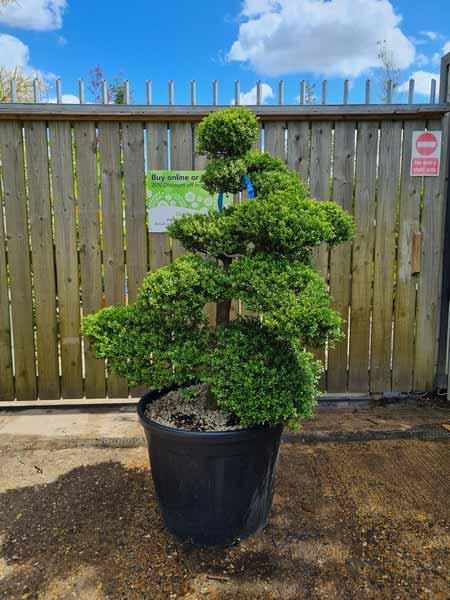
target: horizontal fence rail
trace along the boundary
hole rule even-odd
[[[87,341],[79,334],[83,316],[108,305],[134,302],[145,272],[167,265],[185,252],[178,242],[163,233],[148,233],[146,204],[146,174],[149,169],[203,169],[206,160],[195,153],[195,133],[199,119],[217,106],[122,106],[4,104],[0,106],[1,215],[0,238],[0,399],[117,398],[140,394],[140,390],[129,390],[124,381],[108,372],[107,364],[95,358]],[[313,198],[335,201],[354,216],[357,231],[354,241],[330,250],[323,247],[315,262],[327,281],[336,308],[345,319],[344,340],[320,355],[325,361],[324,390],[333,393],[423,392],[433,389],[437,372],[445,207],[446,163],[449,127],[448,105],[260,106],[252,108],[262,118],[259,148],[285,160],[309,185]],[[441,177],[410,177],[413,131],[426,129],[443,133]],[[246,311],[239,303],[234,306],[234,313]]]
[[[200,121],[211,112],[225,108],[225,105],[199,105],[193,106],[171,105],[92,105],[20,104],[0,103],[0,120],[10,120],[15,118],[23,121],[38,119],[71,121],[84,119],[93,121],[110,120],[135,120],[143,122],[150,121]],[[377,120],[385,118],[398,119],[414,119],[421,115],[424,119],[440,118],[450,109],[448,104],[423,105],[407,105],[401,104],[383,105],[320,105],[248,106],[262,121],[315,120],[331,119],[336,120]]]

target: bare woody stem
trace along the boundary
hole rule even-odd
[[[217,326],[229,324],[230,318],[231,300],[224,300],[217,303],[216,308],[216,324]],[[228,269],[232,261],[232,258],[226,257],[222,257],[223,267],[225,271]]]
[[[216,306],[216,326],[225,325],[229,323],[230,319],[231,300],[224,300],[217,303]],[[214,397],[210,390],[208,392],[206,406],[211,410],[218,410],[218,406]],[[226,271],[229,267],[233,259],[230,257],[222,256],[223,269]]]

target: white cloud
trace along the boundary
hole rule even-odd
[[[240,92],[240,103],[243,105],[256,105],[257,101],[257,87],[256,85],[247,92]],[[261,83],[261,103],[265,105],[266,100],[274,98],[274,93],[272,87],[265,83]],[[234,100],[230,103],[234,104],[236,102]]]
[[[432,57],[431,60],[431,64],[434,66],[439,66],[441,61],[441,53],[437,52],[435,52]]]
[[[79,104],[79,97],[71,94],[63,94],[62,97],[62,103],[65,104]],[[48,99],[47,98],[46,102],[51,103],[57,103],[57,97],[53,97]]]
[[[436,93],[439,94],[439,74],[420,70],[411,74],[411,78],[415,80],[415,86],[414,88],[415,92],[421,95],[428,96],[430,95],[431,84],[431,80],[434,79],[436,80]],[[407,92],[409,88],[409,79],[403,83],[398,88],[400,92]]]
[[[430,60],[427,56],[422,53],[420,53],[416,55],[416,61],[415,59],[416,64],[420,67],[426,66],[430,61]]]
[[[416,46],[425,45],[429,43],[429,39],[418,38],[418,37],[412,35],[408,37],[410,38],[409,39],[414,46]]]
[[[62,25],[62,18],[67,5],[67,0],[18,0],[2,8],[0,14],[0,23],[11,27],[25,29],[38,30],[42,31],[59,29]]]
[[[432,41],[434,41],[441,38],[442,37],[441,34],[438,33],[433,31],[420,31],[420,34],[424,36],[429,38]]]
[[[269,10],[277,5],[277,0],[245,0],[243,6],[241,15],[249,17],[254,16],[265,12]]]
[[[64,36],[60,35],[57,37],[57,41],[58,45],[63,46],[67,45],[68,41],[67,40]]]
[[[246,62],[258,72],[271,76],[304,71],[332,75],[357,76],[371,68],[379,66],[377,42],[381,40],[395,52],[395,59],[400,69],[406,68],[414,62],[415,48],[400,29],[401,17],[396,14],[389,0],[244,0],[238,36],[228,54],[228,60]]]
[[[0,34],[0,67],[12,72],[16,69],[20,69],[25,75],[38,78],[40,80],[47,83],[53,79],[57,79],[55,74],[48,72],[44,72],[32,66],[29,61],[29,47],[16,37],[6,34]]]
[[[28,64],[29,58],[29,47],[16,37],[6,34],[0,34],[0,66],[2,66],[11,71],[17,67],[25,68]]]
[[[445,54],[449,53],[450,51],[450,40],[444,44],[444,45],[442,49],[442,53]]]

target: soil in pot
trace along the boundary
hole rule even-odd
[[[219,411],[208,408],[208,386],[200,384],[174,390],[160,397],[146,407],[145,416],[159,424],[189,431],[205,432],[209,431],[214,432],[239,430],[244,428],[235,417],[227,415]]]

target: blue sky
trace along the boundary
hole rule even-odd
[[[416,101],[424,101],[428,94],[431,77],[438,78],[440,57],[444,49],[450,52],[450,2],[435,0],[416,2],[412,0],[200,0],[191,3],[181,0],[120,2],[101,0],[17,0],[16,4],[0,8],[0,64],[10,68],[17,66],[44,74],[49,83],[48,97],[54,96],[54,76],[62,77],[63,94],[76,95],[78,77],[88,78],[89,68],[100,64],[109,80],[120,73],[131,81],[134,103],[145,103],[145,80],[152,79],[154,103],[164,103],[167,98],[167,80],[175,80],[175,103],[189,103],[189,80],[197,80],[197,103],[210,103],[211,80],[218,79],[220,103],[228,104],[234,96],[234,81],[239,78],[244,102],[253,102],[255,80],[260,79],[267,84],[264,88],[266,102],[274,103],[279,79],[285,80],[285,103],[297,103],[299,80],[306,79],[315,83],[320,97],[320,80],[326,78],[329,83],[329,103],[341,100],[343,78],[351,79],[350,102],[362,102],[365,78],[370,78],[376,83],[378,75],[377,41],[384,41],[400,69],[402,85],[413,74],[416,79]]]

